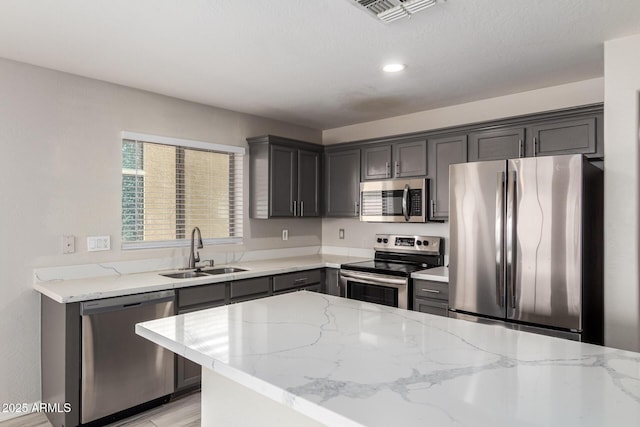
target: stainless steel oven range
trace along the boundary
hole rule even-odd
[[[339,283],[341,296],[354,299],[407,309],[411,309],[412,297],[412,288],[411,273],[429,268],[438,267],[444,265],[444,240],[440,237],[377,234],[374,243],[375,255],[373,260],[340,265]]]

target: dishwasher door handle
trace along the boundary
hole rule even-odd
[[[86,316],[106,312],[125,310],[129,308],[137,308],[143,306],[164,303],[175,299],[175,290],[167,290],[148,293],[131,295],[92,301],[81,302],[80,311],[81,316]]]

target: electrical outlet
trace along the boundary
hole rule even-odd
[[[67,236],[63,236],[63,254],[66,254],[75,253],[75,236],[71,235],[65,235]]]
[[[339,239],[344,239],[345,237],[345,230],[343,229],[339,229]]]
[[[282,232],[282,239],[283,241],[287,241],[289,236],[289,232],[288,229],[283,229]]]
[[[91,236],[87,238],[87,251],[101,251],[110,250],[110,236]]]

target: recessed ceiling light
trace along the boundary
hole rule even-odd
[[[383,71],[390,73],[393,73],[401,71],[405,69],[407,65],[396,63],[392,64],[388,64],[383,67]]]

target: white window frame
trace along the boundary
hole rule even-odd
[[[126,140],[161,144],[179,147],[190,148],[221,152],[233,154],[237,154],[242,156],[246,155],[246,150],[244,147],[177,138],[169,137],[126,131],[121,131],[121,141]],[[190,238],[184,239],[147,241],[122,241],[121,247],[124,250],[151,249],[181,247],[185,247],[190,245]],[[203,244],[208,245],[243,244],[243,235],[238,237],[218,238],[203,238]],[[244,222],[244,207],[235,213],[240,215]],[[125,170],[121,168],[121,177]],[[244,158],[242,162],[244,167]]]

